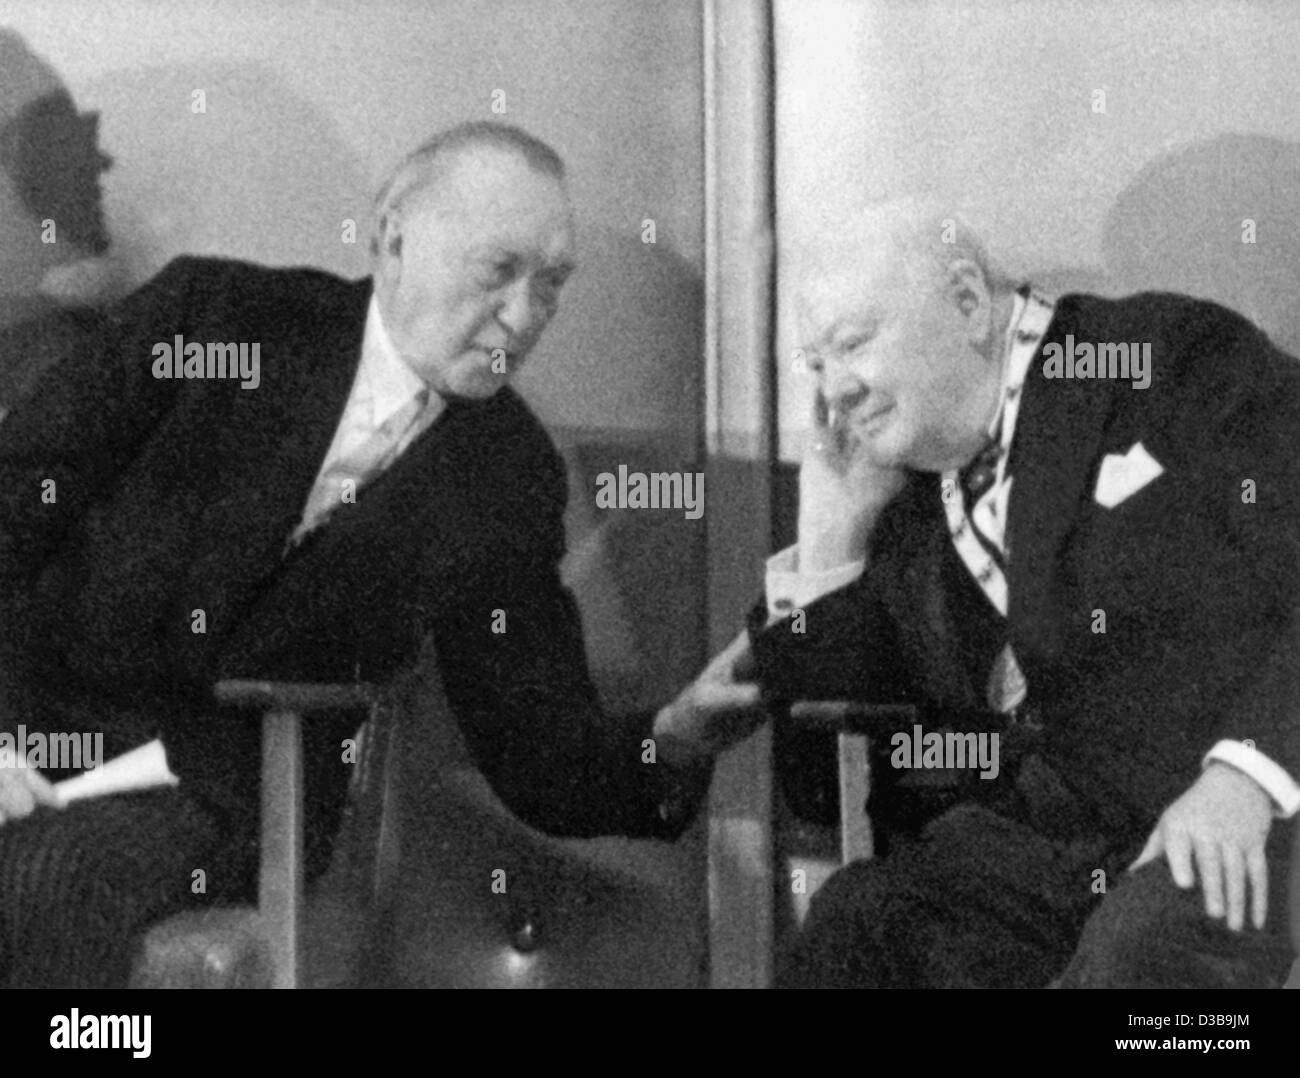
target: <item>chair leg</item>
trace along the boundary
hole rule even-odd
[[[841,732],[838,736],[839,791],[841,821],[841,863],[846,865],[856,860],[872,858],[874,850],[872,827],[865,808],[869,790],[869,739],[863,734]]]
[[[286,710],[267,711],[263,721],[262,820],[259,911],[269,948],[273,973],[272,988],[296,988],[300,980],[303,880],[303,854],[301,718],[297,712]]]

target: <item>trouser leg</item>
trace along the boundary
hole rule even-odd
[[[962,804],[930,823],[917,840],[898,844],[886,859],[851,864],[834,876],[812,900],[808,918],[777,978],[777,987],[1045,987],[1064,967],[1096,896],[1093,891],[1094,871],[1103,868],[1100,841],[1052,841],[1025,824],[972,804]]]
[[[1166,860],[1161,857],[1120,878],[1088,920],[1076,952],[1062,977],[1061,987],[1106,988],[1280,987],[1294,959],[1287,933],[1287,876],[1292,824],[1274,824],[1268,846],[1270,889],[1267,920],[1262,931],[1251,927],[1248,892],[1246,926],[1236,933],[1205,913],[1201,880],[1185,892],[1174,883]]]
[[[131,963],[144,931],[155,921],[187,908],[250,895],[255,881],[255,856],[249,836],[224,833],[224,819],[200,801],[177,790],[163,790],[77,802],[63,810],[41,809],[26,818],[0,825],[0,983],[10,987],[123,987],[129,979]],[[204,887],[196,894],[198,878]]]

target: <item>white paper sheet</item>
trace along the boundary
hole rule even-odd
[[[179,784],[179,779],[168,769],[164,748],[160,740],[155,739],[78,776],[55,783],[54,788],[64,805],[76,800]]]

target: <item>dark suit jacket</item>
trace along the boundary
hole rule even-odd
[[[685,822],[660,820],[662,766],[641,763],[648,722],[604,719],[586,665],[578,613],[557,572],[564,547],[565,473],[556,449],[522,400],[507,389],[485,402],[455,402],[390,468],[286,560],[281,556],[336,429],[358,362],[370,287],[309,270],[274,270],[225,261],[180,259],[110,312],[98,342],[51,372],[32,399],[0,425],[0,718],[5,726],[106,732],[108,756],[160,732],[181,782],[237,813],[255,810],[259,767],[257,717],[214,707],[210,687],[219,678],[237,676],[343,681],[385,679],[414,658],[427,632],[434,636],[446,690],[476,761],[513,812],[536,827],[561,834],[671,834]],[[260,343],[261,385],[243,390],[237,381],[155,379],[151,347],[179,334],[187,341]],[[311,723],[308,750],[312,810],[331,820],[346,786],[341,740],[355,731],[355,715]],[[55,481],[56,501],[41,500],[46,479]],[[505,633],[491,631],[497,610],[505,612]],[[192,631],[197,610],[203,610],[206,632]]]
[[[764,630],[765,610],[756,610],[752,631],[763,684],[777,705],[802,697],[919,703],[924,723],[1002,732],[1004,747],[1017,738],[1068,783],[1070,799],[1088,810],[1063,830],[1090,828],[1126,841],[1145,834],[1161,810],[1195,781],[1203,754],[1220,738],[1248,739],[1297,777],[1300,769],[1300,366],[1243,319],[1218,306],[1160,293],[1112,301],[1084,295],[1062,296],[1044,342],[1150,342],[1153,382],[1140,391],[1128,381],[1044,379],[1041,351],[1031,365],[1008,466],[1013,482],[1009,514],[1009,614],[1004,625],[960,561],[947,530],[937,475],[916,474],[878,524],[870,567],[858,581],[808,606],[802,635],[787,620]],[[992,658],[1009,638],[1030,686],[1026,712],[1043,725],[1031,736],[984,712],[983,692]],[[1111,509],[1093,497],[1103,457],[1126,452],[1139,441],[1163,467],[1165,473]],[[786,729],[803,767],[826,768],[825,756]],[[968,784],[978,794],[1016,780],[1005,768],[1001,779]],[[791,776],[794,790],[819,788],[806,776]]]
[[[60,308],[38,299],[25,305],[27,316],[13,322],[3,322],[4,312],[0,304],[0,416],[12,410],[34,391],[36,384],[48,369],[76,350],[85,346],[100,330],[102,311],[94,307]]]

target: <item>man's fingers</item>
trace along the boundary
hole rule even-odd
[[[31,813],[35,806],[35,798],[25,779],[19,771],[11,770],[0,773],[0,813],[10,819],[22,818]]]
[[[757,670],[752,652],[748,630],[742,630],[722,654],[719,658],[725,658],[727,673],[733,680],[744,681],[752,680]]]
[[[1267,862],[1263,845],[1254,845],[1246,852],[1246,867],[1249,878],[1251,891],[1252,921],[1256,929],[1263,929],[1266,920],[1268,900],[1268,875]]]
[[[28,772],[27,781],[36,803],[57,808],[63,807],[63,803],[54,785],[37,771],[33,770]]]
[[[1244,927],[1246,896],[1246,866],[1245,857],[1239,846],[1232,844],[1222,847],[1220,854],[1226,898],[1227,918],[1228,927],[1234,931],[1240,931]]]
[[[738,681],[752,681],[756,671],[747,631],[742,631],[727,647],[713,658],[700,676],[699,683],[713,686],[733,684]]]
[[[21,819],[31,814],[38,804],[62,808],[62,802],[53,785],[35,769],[11,767],[0,768],[0,821]]]
[[[758,668],[746,633],[745,645],[739,652],[733,664],[732,675],[736,681],[745,682],[754,682],[758,676]]]
[[[1192,850],[1189,837],[1183,832],[1174,832],[1166,836],[1164,842],[1166,856],[1170,866],[1171,874],[1177,886],[1187,890],[1195,885],[1196,877],[1192,862]]]
[[[747,682],[711,685],[701,703],[710,711],[723,712],[745,712],[759,709],[761,702],[761,691],[758,685]]]
[[[1204,895],[1206,914],[1214,919],[1222,918],[1225,913],[1222,875],[1223,867],[1221,857],[1217,845],[1210,841],[1202,838],[1197,838],[1194,843],[1195,856]]]
[[[1161,829],[1159,824],[1152,833],[1138,858],[1130,865],[1127,871],[1132,872],[1159,856],[1163,849],[1163,842]]]
[[[713,681],[729,681],[733,679],[735,666],[749,651],[749,640],[747,631],[743,631],[709,662],[702,680]]]

